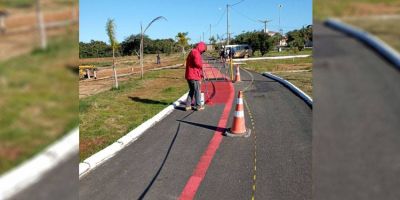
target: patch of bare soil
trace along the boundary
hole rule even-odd
[[[79,83],[79,98],[83,98],[89,96],[108,90],[112,88],[114,84],[113,74],[113,70],[110,68],[103,69],[99,68],[101,69],[97,72],[97,75],[98,79],[82,80]],[[130,79],[129,78],[135,77],[139,77],[140,75],[140,68],[138,67],[134,67],[133,70],[133,74],[131,74],[132,72],[132,68],[128,67],[129,68],[117,68],[117,75],[119,76],[129,74],[128,76],[118,77],[119,84],[120,83]],[[150,65],[145,65],[144,67],[144,71],[146,71],[160,67],[170,66],[166,62],[165,65],[158,65],[154,64]]]
[[[378,3],[374,4],[368,3],[354,2],[350,4],[350,7],[348,15],[355,16],[377,15],[399,14],[400,12],[400,3],[390,4],[382,3]]]
[[[5,20],[6,33],[0,34],[0,61],[4,60],[23,54],[30,52],[39,42],[39,38],[38,33],[36,29],[36,16],[33,10],[28,12],[20,13],[18,12],[10,12],[9,16]],[[78,17],[77,12],[77,8],[71,8],[58,11],[48,11],[44,13],[45,20],[48,25],[65,21],[70,20],[72,21]],[[48,37],[64,34],[68,30],[63,25],[59,26],[47,27],[47,33]]]

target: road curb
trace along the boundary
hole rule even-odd
[[[263,75],[276,81],[277,81],[282,84],[286,87],[288,88],[298,96],[304,101],[306,102],[306,104],[312,108],[313,106],[313,101],[311,97],[307,95],[307,94],[290,82],[284,79],[269,72],[265,72],[261,74]]]
[[[249,58],[237,59],[233,59],[233,61],[243,61],[260,60],[272,60],[283,59],[300,58],[304,58],[312,56],[310,55],[297,55],[295,56],[275,56],[265,57]]]
[[[6,173],[0,177],[0,199],[8,199],[37,182],[49,171],[51,170],[70,156],[74,154],[78,155],[79,143],[79,132],[78,128],[76,128],[70,132],[66,135],[48,147],[40,153],[31,159],[25,162]]]
[[[350,25],[343,22],[338,19],[337,19],[332,18],[325,21],[325,25],[352,36],[366,44],[374,49],[381,55],[387,59],[387,60],[393,64],[394,64],[397,69],[400,69],[400,54],[395,50],[384,42],[378,38],[361,29],[355,27]]]
[[[81,178],[89,172],[105,162],[112,157],[118,152],[130,144],[135,141],[147,130],[153,126],[164,118],[168,115],[182,102],[187,98],[188,93],[186,93],[172,104],[168,106],[161,111],[150,119],[146,121],[122,137],[112,144],[103,149],[89,157],[79,164],[79,178]]]

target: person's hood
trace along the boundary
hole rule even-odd
[[[205,43],[203,42],[199,42],[196,47],[197,50],[201,53],[206,51],[207,49],[207,47]]]

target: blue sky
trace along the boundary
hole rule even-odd
[[[79,41],[88,42],[92,39],[108,42],[107,36],[105,30],[105,25],[108,18],[114,18],[116,25],[116,32],[117,40],[121,42],[130,35],[140,33],[140,22],[145,26],[153,19],[158,16],[164,16],[168,21],[161,20],[154,23],[145,33],[152,39],[174,38],[178,32],[189,32],[190,43],[195,43],[199,41],[204,31],[204,39],[208,41],[210,30],[209,26],[211,25],[211,34],[226,37],[226,4],[234,4],[241,1],[239,0],[143,0],[80,0],[80,28],[79,33],[80,37]],[[305,25],[312,24],[312,0],[245,0],[230,9],[230,31],[234,36],[245,31],[262,30],[264,25],[256,20],[263,19],[273,20],[268,25],[268,29],[272,31],[279,31],[279,12],[278,5],[282,4],[280,15],[281,26],[284,32],[300,28]]]

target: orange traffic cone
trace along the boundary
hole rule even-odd
[[[240,74],[239,65],[236,65],[236,69],[235,82],[241,82]]]
[[[251,129],[246,129],[245,124],[244,110],[243,101],[243,92],[241,91],[239,91],[238,96],[236,103],[236,107],[233,120],[232,127],[225,132],[226,137],[227,136],[236,137],[242,137],[240,136],[248,137],[250,134]]]

